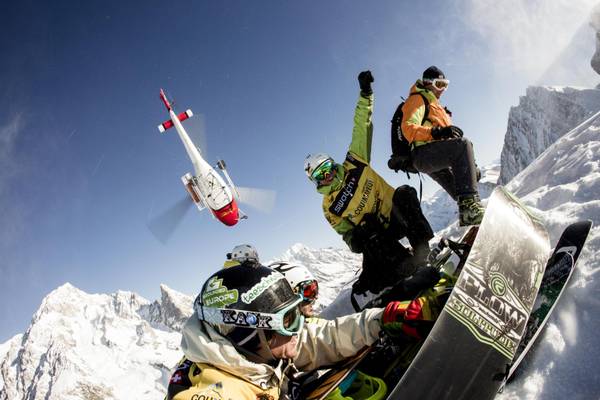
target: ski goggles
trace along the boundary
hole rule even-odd
[[[434,78],[436,79],[424,81],[427,83],[432,85],[437,89],[441,90],[445,90],[448,86],[449,85],[449,81],[448,79]]]
[[[333,160],[329,159],[322,163],[313,171],[311,175],[311,179],[318,184],[322,181],[327,179],[332,176],[335,171],[336,164]]]
[[[302,297],[305,302],[314,302],[318,296],[318,282],[315,280],[307,280],[309,281],[304,281],[297,285],[297,291]]]
[[[297,306],[304,300],[300,295],[296,300],[286,307],[275,313],[266,313],[234,309],[220,308],[202,307],[199,317],[202,320],[212,324],[224,325],[254,329],[261,329],[274,331],[284,336],[290,336],[297,335],[301,330],[304,324],[304,318]]]

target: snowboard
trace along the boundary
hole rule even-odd
[[[465,264],[439,317],[415,358],[388,398],[392,400],[405,399],[445,399],[482,400],[494,398],[502,382],[497,377],[506,372],[506,366],[511,363],[517,351],[519,343],[526,330],[526,325],[539,289],[550,252],[548,236],[540,220],[514,197],[501,187],[497,187],[489,199],[485,214]]]
[[[515,372],[519,367],[543,330],[550,315],[565,289],[572,275],[577,260],[592,226],[591,220],[577,222],[570,225],[564,230],[546,267],[540,289],[526,327],[526,331],[518,347],[515,358],[508,370],[504,379],[504,384],[511,380]]]

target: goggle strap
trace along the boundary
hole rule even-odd
[[[280,330],[284,327],[282,314],[274,314],[232,309],[216,308],[203,307],[203,316],[204,321],[215,324],[257,329]]]

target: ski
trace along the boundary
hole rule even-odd
[[[590,220],[576,222],[570,225],[564,230],[547,265],[537,297],[531,314],[527,323],[526,330],[517,350],[514,361],[510,364],[501,389],[510,381],[543,330],[555,306],[565,290],[574,270],[575,265],[593,224]]]

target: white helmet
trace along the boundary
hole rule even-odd
[[[259,262],[259,258],[256,250],[253,246],[246,244],[242,244],[244,245],[239,245],[234,247],[231,253],[231,259],[243,263],[247,261]]]
[[[303,282],[308,281],[317,280],[307,267],[299,264],[289,264],[285,262],[277,262],[269,265],[269,267],[284,275],[284,276],[289,283],[292,288],[295,289],[297,285]]]
[[[304,162],[304,169],[308,177],[312,181],[314,181],[312,175],[315,170],[316,169],[327,161],[335,162],[328,154],[324,153],[318,153],[316,154],[309,154],[306,158]]]

